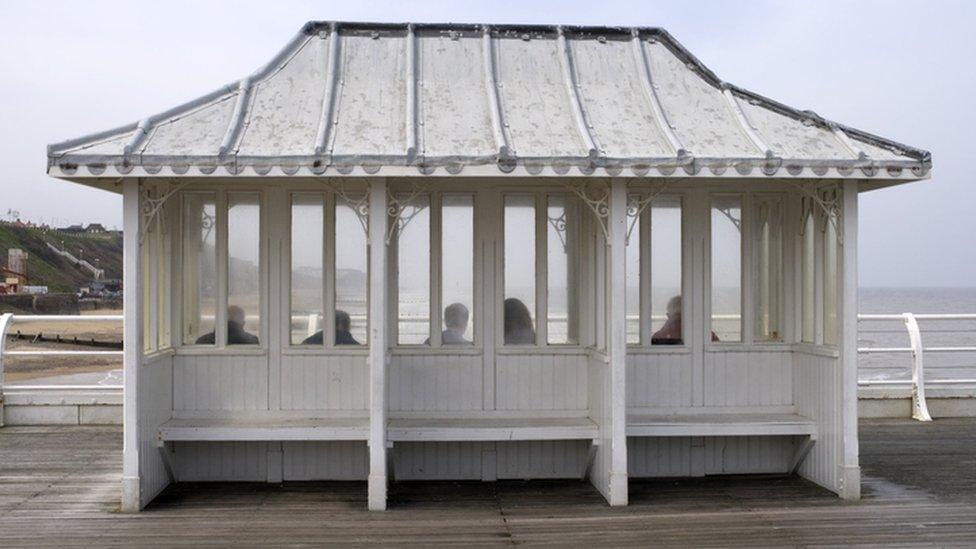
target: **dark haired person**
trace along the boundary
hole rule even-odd
[[[533,344],[537,341],[530,312],[526,305],[520,300],[516,298],[509,298],[504,300],[504,344]]]
[[[351,319],[348,313],[342,310],[336,310],[335,315],[335,345],[360,345],[358,341],[351,335]],[[320,330],[302,341],[302,345],[322,345],[324,341],[323,338],[323,332]]]

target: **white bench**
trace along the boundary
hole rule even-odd
[[[368,437],[369,418],[303,418],[299,419],[281,418],[194,418],[192,419],[173,419],[162,425],[158,431],[158,440],[163,443],[172,442],[204,441],[215,442],[263,441],[366,441]]]
[[[635,414],[627,416],[627,437],[710,437],[733,436],[797,436],[805,438],[796,451],[790,465],[790,471],[795,473],[799,466],[808,454],[817,438],[817,425],[813,420],[796,414],[739,414],[731,413],[711,414],[646,415]]]
[[[456,441],[491,441],[594,440],[598,435],[598,427],[590,418],[580,417],[576,418],[404,418],[390,419],[388,425],[388,439],[392,442]]]

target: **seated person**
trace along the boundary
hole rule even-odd
[[[504,300],[504,344],[534,344],[536,341],[536,336],[533,325],[531,315],[528,308],[521,300],[514,298],[509,298]]]
[[[472,342],[465,339],[464,335],[467,329],[469,318],[469,311],[467,307],[460,303],[453,303],[445,308],[443,315],[443,319],[446,329],[442,331],[442,344],[446,345],[459,344],[468,344]],[[430,339],[428,338],[423,344],[430,344]]]
[[[337,309],[335,313],[335,345],[360,345],[358,341],[353,337],[350,331],[351,327],[351,319],[348,313],[342,310]],[[319,345],[323,345],[323,332],[320,330],[302,341],[302,345],[310,345],[314,344]]]
[[[258,345],[259,341],[258,337],[244,330],[245,320],[245,312],[240,306],[232,305],[227,308],[227,344],[231,345],[244,344]],[[215,332],[212,332],[202,335],[196,340],[196,344],[215,344]]]
[[[667,318],[663,326],[651,336],[651,345],[680,345],[683,343],[682,334],[682,297],[678,295],[671,298],[668,302],[666,309]],[[710,338],[714,342],[720,340],[713,331]]]

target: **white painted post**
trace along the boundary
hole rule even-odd
[[[610,357],[610,377],[609,390],[611,437],[610,484],[610,506],[622,506],[628,504],[628,491],[626,421],[626,274],[627,191],[625,178],[616,178],[611,181],[610,216],[608,220],[608,232],[610,239],[608,284],[610,297],[608,315],[610,326],[608,349]]]
[[[139,445],[138,380],[143,347],[142,318],[142,263],[140,259],[140,248],[141,234],[139,184],[139,179],[126,179],[123,184],[123,224],[124,234],[123,261],[124,332],[123,377],[123,441],[122,512],[136,512],[142,509],[139,462]]]
[[[860,477],[858,432],[857,333],[858,280],[857,257],[858,227],[858,180],[846,180],[843,184],[841,221],[841,229],[837,234],[842,235],[841,256],[841,269],[839,315],[840,343],[839,364],[841,371],[841,411],[842,451],[840,458],[841,497],[848,500],[860,500]]]
[[[925,393],[924,368],[923,359],[924,354],[920,331],[915,315],[911,313],[903,313],[904,321],[909,335],[912,352],[912,418],[921,421],[933,421],[927,408]]]
[[[12,322],[13,314],[9,313],[0,315],[0,427],[4,427],[4,395],[3,391],[4,379],[4,356],[6,340],[6,333],[9,326]]]
[[[368,510],[385,510],[387,505],[387,446],[386,373],[387,351],[387,248],[386,244],[387,224],[387,192],[385,179],[380,178],[369,181],[369,331],[370,413],[369,448],[370,468],[368,479]]]

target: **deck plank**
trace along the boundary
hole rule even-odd
[[[0,537],[4,547],[181,547],[315,545],[362,546],[372,544],[483,547],[518,544],[620,546],[802,546],[923,544],[966,547],[976,541],[976,420],[940,420],[927,424],[897,420],[862,420],[860,432],[865,499],[851,504],[799,478],[778,476],[715,477],[631,482],[630,507],[611,509],[588,483],[579,481],[479,482],[408,482],[392,484],[390,510],[383,513],[366,512],[363,483],[228,483],[181,484],[166,490],[145,512],[135,515],[118,514],[122,438],[118,427],[11,427],[0,429]]]

